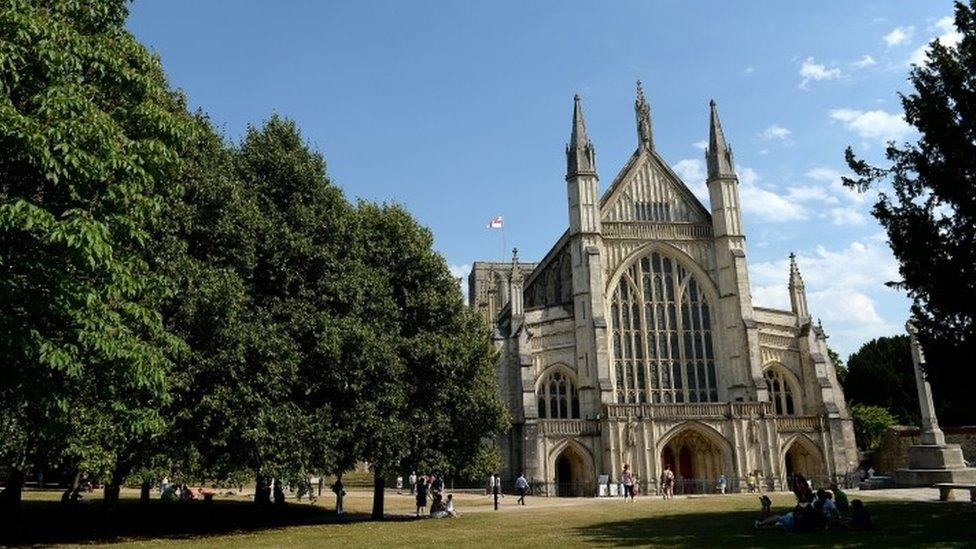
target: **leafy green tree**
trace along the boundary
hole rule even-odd
[[[863,449],[870,450],[876,449],[885,430],[895,424],[894,418],[887,409],[879,406],[874,406],[855,404],[851,409],[854,428],[856,438],[861,444]]]
[[[909,338],[905,336],[881,337],[862,345],[860,349],[851,355],[848,362],[848,372],[843,383],[845,395],[850,403],[878,406],[889,410],[897,420],[906,424],[919,424],[920,416]]]
[[[0,7],[0,191],[0,359],[0,429],[13,435],[0,446],[2,468],[14,471],[61,464],[89,471],[106,482],[109,503],[130,466],[131,450],[158,436],[167,426],[161,411],[169,399],[168,374],[180,342],[165,331],[159,309],[172,285],[147,262],[147,237],[154,231],[164,204],[179,193],[175,181],[183,145],[190,131],[181,100],[170,92],[158,62],[125,30],[126,2],[119,0],[9,0]],[[19,502],[19,494],[7,502]]]
[[[433,250],[433,238],[429,230],[419,225],[406,210],[396,205],[377,205],[361,202],[358,210],[367,271],[381,274],[389,291],[381,294],[385,300],[391,297],[393,306],[376,309],[394,320],[396,368],[391,368],[388,380],[376,394],[382,403],[374,411],[385,415],[387,421],[377,420],[365,423],[377,427],[362,434],[369,445],[362,457],[373,465],[375,478],[373,517],[383,517],[382,491],[386,475],[394,474],[403,463],[419,469],[444,475],[484,473],[472,467],[492,465],[492,448],[485,443],[504,429],[506,416],[498,396],[494,372],[496,355],[483,322],[465,306],[457,284],[443,258]],[[368,316],[377,325],[384,326],[387,319]]]
[[[912,321],[919,330],[919,340],[927,356],[927,374],[933,386],[942,421],[949,423],[976,421],[976,400],[969,394],[976,383],[976,369],[972,368],[972,358],[976,356],[976,181],[976,75],[976,0],[955,3],[955,25],[962,37],[955,47],[947,47],[935,40],[930,46],[927,61],[912,68],[909,78],[915,91],[900,96],[906,121],[917,129],[919,137],[915,143],[889,144],[885,155],[891,166],[883,168],[872,166],[848,149],[845,158],[857,177],[845,179],[846,185],[862,190],[888,183],[892,191],[882,190],[872,212],[887,231],[891,248],[900,265],[901,280],[888,285],[905,290],[912,299]]]
[[[828,356],[835,367],[838,380],[843,384],[845,379],[848,374],[848,367],[838,353],[828,346]]]

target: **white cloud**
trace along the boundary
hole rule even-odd
[[[755,72],[755,67],[749,66],[745,68],[744,72],[747,74],[751,74]]]
[[[471,270],[471,264],[456,265],[452,264],[448,266],[450,271],[455,278],[459,278],[459,287],[466,304],[468,301],[468,276]]]
[[[708,145],[708,141],[704,140],[700,140],[700,141],[695,142],[691,145],[698,149],[703,150],[707,149]]]
[[[804,280],[810,314],[815,318],[822,318],[831,340],[831,346],[843,354],[851,352],[868,339],[899,332],[903,318],[884,318],[877,309],[875,299],[881,295],[892,291],[884,286],[885,282],[899,279],[897,264],[882,234],[854,241],[845,247],[835,250],[820,246],[811,251],[798,253],[797,262]],[[787,287],[790,260],[784,258],[779,260],[759,263],[750,266],[754,304],[789,309],[790,305]],[[908,301],[903,299],[904,315],[908,314]]]
[[[904,43],[912,34],[914,27],[909,26],[907,27],[898,27],[894,29],[889,33],[883,37],[883,39],[887,46],[895,46]]]
[[[962,38],[962,34],[955,29],[954,20],[951,16],[947,16],[940,19],[928,30],[939,33],[935,39],[942,45],[948,48],[955,47]],[[909,59],[908,64],[922,65],[927,60],[928,54],[928,43],[921,46],[915,50]]]
[[[864,214],[854,208],[848,207],[836,207],[838,208],[833,208],[828,212],[831,220],[832,224],[844,226],[857,225],[865,225],[867,220]]]
[[[912,128],[900,114],[889,113],[882,110],[863,111],[845,108],[830,110],[829,115],[831,119],[843,122],[847,129],[856,133],[862,138],[879,141],[883,143],[889,141],[898,141],[912,132]]]
[[[829,68],[824,64],[819,64],[815,62],[813,57],[807,57],[802,64],[799,73],[802,78],[802,80],[799,86],[802,89],[808,89],[809,82],[813,81],[830,80],[840,78],[841,74],[841,70],[835,67]]]
[[[708,207],[709,201],[709,195],[706,183],[707,176],[705,166],[703,161],[699,159],[682,159],[671,167],[675,172],[696,196]]]
[[[844,173],[832,168],[819,166],[811,169],[805,175],[809,178],[821,183],[827,184],[827,188],[836,196],[844,197],[852,202],[861,203],[868,199],[868,195],[846,187],[843,183],[842,178],[845,175],[853,175]]]
[[[766,128],[760,135],[763,139],[770,140],[779,140],[788,143],[792,143],[791,135],[791,131],[786,128],[774,123],[774,124]]]
[[[871,55],[864,54],[861,59],[853,63],[854,68],[864,68],[875,65],[876,63],[875,59]]]
[[[756,171],[747,167],[739,167],[738,172],[740,184],[739,188],[740,198],[743,212],[770,222],[781,222],[807,219],[807,212],[800,204],[769,189],[762,187],[758,184],[760,177]]]
[[[792,200],[798,202],[802,202],[819,201],[830,204],[835,204],[839,202],[837,198],[828,192],[823,186],[815,185],[797,185],[788,187],[788,197]]]

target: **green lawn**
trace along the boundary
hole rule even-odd
[[[367,492],[352,492],[347,499],[347,515],[341,519],[320,504],[292,503],[280,514],[259,513],[243,499],[221,498],[208,513],[203,503],[169,504],[154,501],[148,511],[127,497],[119,511],[116,546],[153,546],[172,543],[202,547],[254,547],[339,546],[344,549],[376,546],[464,547],[476,544],[507,547],[646,546],[711,548],[719,546],[868,547],[960,547],[976,545],[976,507],[960,502],[911,502],[884,500],[852,493],[866,501],[876,521],[876,530],[866,533],[837,530],[807,534],[787,534],[776,531],[756,531],[752,524],[759,512],[756,495],[716,496],[681,498],[666,502],[653,497],[628,504],[618,500],[530,498],[528,507],[516,508],[513,496],[504,497],[501,511],[491,511],[488,497],[464,494],[457,497],[461,517],[453,520],[415,520],[405,516],[413,511],[410,495],[387,495],[387,509],[394,516],[383,522],[366,521],[371,502]],[[44,496],[31,495],[25,507],[33,542],[89,541],[99,534],[99,504],[92,501],[72,517]],[[788,494],[774,494],[774,510],[788,508],[794,499]]]

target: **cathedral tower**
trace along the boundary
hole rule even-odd
[[[737,175],[734,170],[732,151],[725,138],[714,100],[710,104],[709,144],[706,154],[708,173],[707,184],[710,198],[721,309],[721,319],[730,336],[727,341],[727,352],[730,359],[729,400],[767,400],[768,396],[761,365],[757,324],[754,318],[748,275]]]

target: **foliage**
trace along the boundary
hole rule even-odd
[[[102,480],[117,476],[132,465],[132,451],[161,434],[168,424],[161,411],[169,400],[168,374],[180,342],[165,330],[158,307],[171,290],[169,281],[148,266],[147,241],[157,224],[163,205],[180,191],[172,182],[180,167],[180,155],[191,132],[181,100],[170,92],[158,62],[123,27],[127,10],[124,1],[10,0],[0,8],[0,199],[0,357],[4,369],[0,381],[0,426],[21,434],[0,444],[0,464],[15,468],[63,463],[89,471]]]
[[[888,182],[892,191],[882,191],[872,213],[887,231],[892,250],[899,263],[900,281],[889,284],[906,291],[913,301],[912,320],[928,359],[927,370],[944,422],[953,423],[976,421],[976,401],[968,394],[976,382],[976,371],[970,366],[976,353],[976,245],[976,136],[976,0],[955,3],[955,24],[962,37],[956,47],[947,47],[936,41],[931,44],[927,61],[911,70],[909,78],[915,91],[901,97],[906,121],[918,130],[918,142],[888,145],[885,153],[891,167],[883,168],[872,166],[848,149],[845,158],[857,177],[845,179],[845,184],[862,190]]]
[[[828,346],[828,356],[835,368],[838,380],[843,384],[848,373],[848,367],[838,353]]]
[[[876,449],[885,430],[895,424],[894,418],[888,410],[882,407],[859,404],[854,404],[851,409],[855,435],[862,448],[870,450]]]
[[[880,337],[865,344],[856,352],[851,355],[848,362],[848,372],[843,384],[845,396],[853,404],[862,404],[882,407],[890,411],[900,423],[908,425],[919,425],[920,415],[909,337],[905,336]]]

